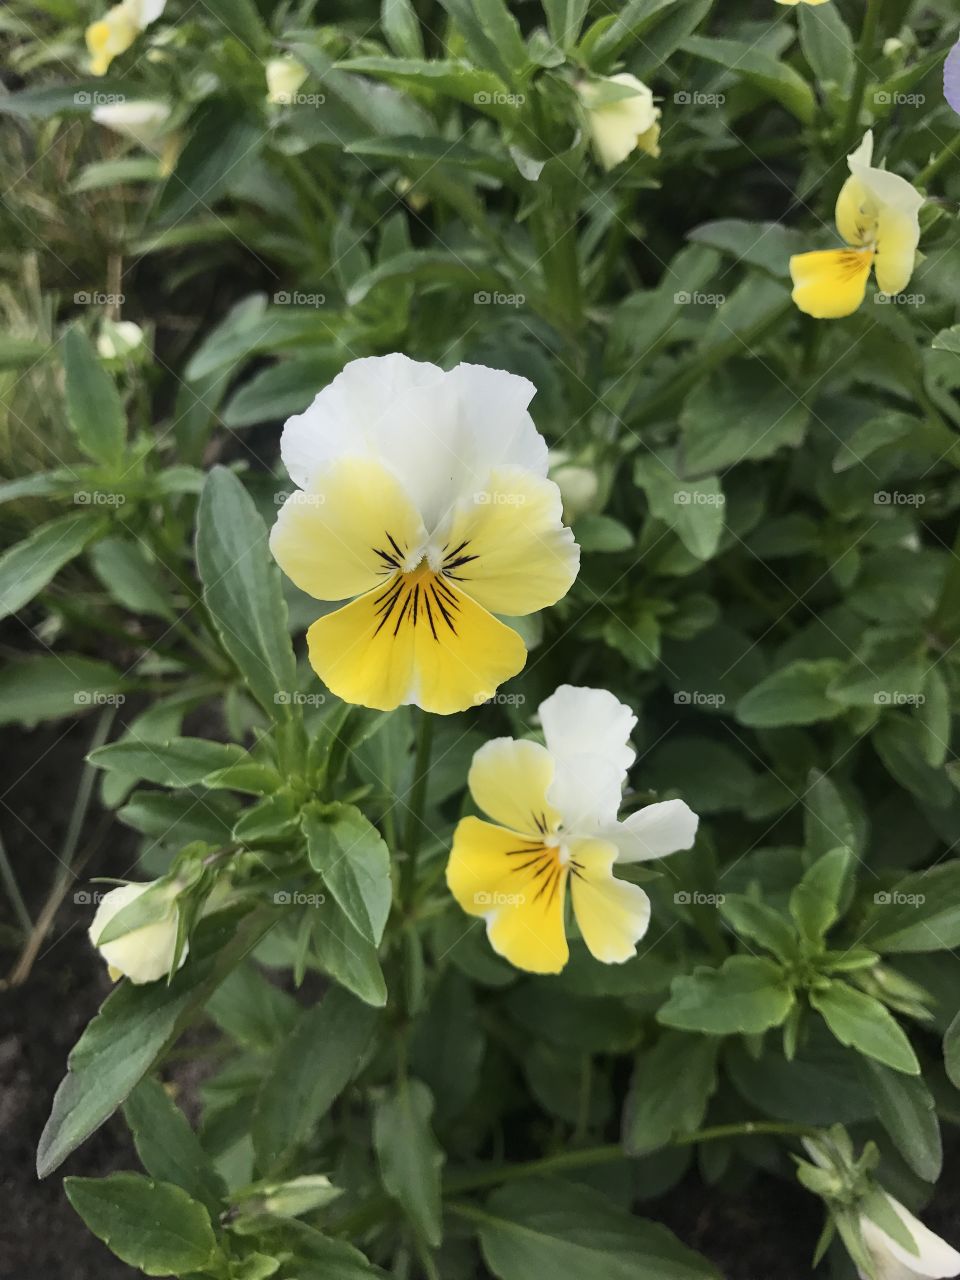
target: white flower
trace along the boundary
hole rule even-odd
[[[100,945],[99,939],[109,923],[119,912],[146,893],[156,882],[125,884],[108,892],[100,903],[87,934],[107,964],[111,977],[115,980],[124,975],[135,985],[155,981],[167,975],[173,962],[177,936],[178,912],[175,899],[176,890],[172,885],[165,891],[166,909],[160,917],[109,942]],[[178,967],[182,965],[189,949],[185,942]]]
[[[960,1253],[931,1231],[890,1194],[884,1193],[890,1206],[910,1233],[917,1247],[917,1253],[911,1253],[865,1215],[861,1216],[860,1225],[862,1238],[873,1264],[873,1273],[868,1276],[861,1271],[861,1280],[940,1280],[960,1274]]]
[[[266,63],[265,72],[268,91],[268,102],[275,104],[289,104],[308,77],[308,69],[290,54],[282,57],[271,59]]]
[[[650,923],[650,902],[643,888],[613,876],[614,864],[656,859],[693,845],[699,819],[680,799],[651,804],[620,823],[618,817],[622,788],[635,755],[628,741],[637,717],[608,691],[563,685],[539,707],[545,743],[505,738],[492,740],[476,751],[467,782],[476,805],[494,821],[468,817],[458,824],[447,869],[447,886],[466,913],[485,918],[491,946],[514,965],[529,972],[560,972],[568,959],[563,902],[569,885],[574,915],[584,942],[595,958],[608,964],[630,960]]]
[[[633,150],[638,149],[653,157],[659,156],[660,109],[655,106],[652,91],[635,77],[626,72],[599,80],[583,82],[578,87],[581,100],[585,106],[588,130],[600,163],[607,171],[621,163]]]
[[[285,464],[299,490],[285,502],[271,535],[271,550],[283,570],[302,590],[322,601],[352,601],[316,621],[307,633],[310,662],[333,693],[347,701],[387,711],[407,702],[443,715],[479,705],[522,668],[527,655],[520,636],[493,615],[522,616],[550,606],[567,592],[576,574],[580,555],[571,533],[562,526],[560,490],[547,478],[547,449],[526,409],[535,388],[521,376],[465,363],[448,372],[397,354],[352,361],[306,411],[286,423],[280,447]]]
[[[94,75],[105,75],[113,59],[130,48],[140,33],[161,16],[167,0],[121,0],[101,18],[88,26],[85,35],[87,47],[91,55],[91,70]]]
[[[91,114],[93,120],[114,132],[130,138],[146,149],[152,150],[157,142],[166,132],[171,110],[165,102],[151,100],[124,101],[99,105],[94,108]]]
[[[104,318],[96,342],[97,351],[101,358],[108,360],[115,359],[128,355],[143,344],[144,334],[140,326],[131,321],[112,321]]]

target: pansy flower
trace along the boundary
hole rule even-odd
[[[618,818],[622,787],[635,755],[628,741],[637,717],[608,691],[563,685],[539,707],[545,746],[531,740],[495,739],[475,753],[467,782],[475,803],[492,821],[469,816],[458,823],[446,872],[448,886],[463,911],[485,919],[492,948],[519,969],[537,973],[559,973],[568,959],[564,906],[569,889],[573,915],[585,944],[598,961],[621,964],[633,955],[650,922],[650,900],[641,887],[613,876],[615,865],[659,858],[693,845],[699,819],[681,799],[651,804],[621,822]]]
[[[123,0],[107,11],[103,17],[88,26],[85,34],[86,44],[91,56],[91,70],[94,75],[101,76],[106,74],[113,59],[130,48],[140,33],[161,16],[167,0]]]
[[[800,310],[818,319],[840,318],[852,314],[863,301],[871,267],[875,270],[877,284],[884,294],[898,294],[906,287],[913,272],[919,238],[919,213],[924,197],[904,178],[872,165],[873,134],[868,130],[858,148],[848,158],[850,176],[841,189],[834,214],[839,233],[849,247],[844,249],[809,252],[791,257],[789,265],[794,286],[792,298]]]
[[[945,60],[943,74],[943,83],[945,99],[955,112],[960,114],[960,40],[951,49]]]
[[[940,1280],[960,1274],[960,1253],[916,1218],[905,1206],[888,1193],[883,1192],[887,1205],[912,1238],[914,1249],[908,1250],[866,1214],[861,1215],[860,1226],[862,1240],[874,1268],[873,1277],[878,1280]],[[861,1280],[872,1280],[862,1269],[859,1273]]]
[[[628,157],[632,151],[638,150],[654,158],[659,157],[660,109],[655,106],[652,90],[629,72],[582,83],[577,88],[585,110],[587,127],[596,155],[605,170],[609,171]]]
[[[345,701],[387,711],[408,702],[441,715],[481,704],[524,665],[527,650],[517,632],[493,615],[522,616],[552,605],[569,590],[579,567],[579,549],[561,520],[562,496],[547,476],[547,449],[526,408],[536,388],[521,376],[465,363],[448,372],[397,354],[350,362],[304,413],[287,421],[281,443],[282,458],[298,490],[287,499],[272,530],[270,546],[280,566],[299,588],[321,601],[351,601],[313,623],[306,634],[311,665],[330,690]]]

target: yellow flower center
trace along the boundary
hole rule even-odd
[[[389,531],[385,531],[384,546],[372,548],[383,566],[379,572],[389,578],[374,602],[379,620],[374,636],[390,623],[395,637],[404,625],[427,627],[436,641],[445,629],[457,636],[457,616],[461,611],[461,602],[447,584],[447,579],[456,582],[464,581],[462,569],[478,558],[469,552],[469,539],[451,549],[447,543],[441,550],[419,548],[408,552]]]

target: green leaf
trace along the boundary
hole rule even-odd
[[[458,1211],[477,1226],[484,1257],[491,1272],[501,1280],[531,1280],[535,1277],[557,1276],[567,1280],[719,1280],[719,1273],[701,1256],[683,1246],[665,1227],[633,1216],[604,1195],[583,1184],[562,1181],[532,1180],[499,1188],[481,1210],[465,1206]]]
[[[801,48],[809,66],[821,83],[831,83],[846,91],[852,78],[855,55],[852,37],[836,5],[827,4],[818,6],[802,5],[798,14],[798,27]]]
[[[810,416],[805,404],[781,379],[758,361],[731,361],[711,377],[702,380],[687,397],[680,415],[685,473],[698,475],[725,469],[745,460],[767,458],[783,447],[797,448],[804,439]]]
[[[268,1169],[277,1164],[293,1147],[310,1142],[314,1128],[353,1077],[371,1041],[378,1015],[339,987],[333,987],[319,1004],[303,1012],[293,1029],[276,1052],[274,1062],[259,1091],[251,1129],[260,1167]]]
[[[920,1077],[905,1076],[866,1058],[860,1058],[860,1068],[863,1080],[879,1119],[904,1158],[918,1176],[928,1182],[935,1182],[940,1175],[942,1164],[942,1142],[934,1098]]]
[[[701,1031],[711,1035],[757,1034],[782,1023],[794,1005],[794,994],[780,966],[772,961],[761,957],[736,955],[728,958],[720,968],[697,967],[692,974],[679,976],[672,982],[670,998],[657,1013],[659,1023],[685,1031]]]
[[[84,548],[104,527],[104,519],[91,511],[62,517],[39,527],[25,539],[9,548],[0,557],[0,618],[5,618],[15,613],[42,591],[65,564],[77,557]]]
[[[246,427],[259,423],[278,420],[303,411],[314,399],[318,388],[329,382],[342,366],[341,358],[312,356],[305,359],[290,359],[258,371],[231,396],[222,413],[223,424],[233,429]]]
[[[793,254],[801,251],[807,246],[801,233],[774,222],[755,222],[738,219],[722,219],[699,225],[687,234],[689,240],[711,246],[735,258],[736,262],[759,267],[780,278],[789,278],[789,258]],[[749,367],[758,374],[764,366],[753,363]]]
[[[466,250],[452,257],[447,250],[421,249],[409,249],[380,262],[354,280],[347,292],[347,304],[355,307],[376,287],[386,282],[401,281],[405,283],[437,281],[454,285],[460,290],[488,290],[503,286],[503,279],[490,265],[489,255],[479,254]]]
[[[196,546],[197,565],[203,586],[203,596],[225,648],[261,706],[273,719],[284,720],[290,717],[292,691],[297,688],[295,658],[287,627],[287,610],[282,592],[279,572],[269,552],[266,531],[257,509],[238,478],[224,467],[216,467],[209,473],[199,504]]]
[[[852,872],[853,855],[847,848],[836,848],[820,857],[808,870],[790,896],[790,912],[800,931],[809,942],[818,944],[839,917],[844,891]]]
[[[66,398],[68,419],[84,452],[91,458],[110,467],[117,467],[123,455],[126,437],[126,421],[121,400],[113,379],[102,364],[83,330],[75,325],[67,329],[62,338],[63,358],[66,376]]]
[[[626,44],[636,40],[661,16],[663,11],[673,6],[677,0],[628,0],[616,14],[604,14],[590,27],[581,44],[581,52],[591,64],[605,64],[615,57]]]
[[[122,773],[132,779],[146,781],[173,788],[186,788],[197,784],[214,771],[245,763],[248,755],[243,748],[233,743],[224,743],[195,738],[178,738],[163,742],[134,741],[128,738],[94,750],[87,759],[97,767]]]
[[[944,1036],[943,1044],[944,1062],[947,1076],[956,1089],[960,1089],[960,1012],[951,1021]]]
[[[960,861],[954,859],[935,867],[908,875],[891,888],[874,891],[872,905],[862,925],[862,942],[872,949],[882,952],[916,953],[951,950],[960,945]]]
[[[420,1080],[402,1079],[378,1102],[374,1115],[373,1140],[385,1189],[399,1203],[419,1234],[434,1248],[439,1246],[442,1236],[441,1189],[440,1172],[444,1155],[433,1134],[430,1123],[434,1103],[429,1090]]]
[[[325,884],[352,924],[367,941],[375,945],[380,942],[390,909],[392,897],[389,850],[379,833],[354,805],[337,804],[303,812],[303,827],[310,864],[322,875]]]
[[[808,83],[790,66],[781,62],[761,48],[746,46],[739,40],[690,36],[681,43],[682,50],[726,68],[735,75],[753,84],[781,104],[804,124],[811,124],[816,114],[816,99]]]
[[[130,1173],[115,1173],[101,1179],[71,1177],[64,1180],[64,1189],[71,1204],[93,1234],[103,1241],[121,1260],[151,1276],[181,1275],[207,1268],[217,1250],[216,1239],[206,1210],[178,1186]]]
[[[688,1036],[678,1032],[665,1031],[652,1049],[645,1049],[637,1056],[623,1115],[622,1143],[629,1154],[640,1155],[667,1145],[675,1136],[697,1130],[702,1123],[710,1099],[716,1089],[719,1042],[715,1039]]]
[[[505,122],[515,116],[516,108],[503,101],[508,88],[499,76],[460,60],[424,60],[417,58],[393,58],[364,56],[337,63],[339,70],[387,79],[420,93],[432,91],[474,107],[479,112]]]
[[[410,0],[382,0],[381,9],[381,24],[384,35],[393,52],[399,57],[420,58],[424,57],[424,47],[419,18]]]
[[[826,690],[842,669],[842,663],[835,659],[821,659],[814,661],[798,660],[770,674],[742,697],[736,708],[737,719],[744,725],[754,728],[777,728],[786,726],[812,724],[837,717],[846,710],[842,704],[832,701]]]
[[[566,51],[578,40],[581,28],[589,8],[589,0],[543,0],[543,6],[547,21],[548,30],[552,41]]]
[[[723,894],[719,906],[721,915],[739,937],[749,939],[770,951],[780,959],[786,961],[794,959],[798,950],[796,936],[788,921],[779,912],[762,902],[740,894]]]
[[[530,62],[516,18],[511,14],[504,0],[439,0],[462,33],[473,58],[480,65],[491,69],[501,75],[508,84],[523,72]]]
[[[812,990],[810,994],[811,1005],[822,1015],[831,1031],[840,1043],[851,1047],[893,1069],[911,1075],[920,1075],[920,1068],[910,1042],[903,1030],[882,1003],[842,982],[830,981],[825,987]]]
[[[882,719],[873,732],[872,740],[887,770],[896,781],[918,799],[922,805],[937,809],[946,809],[954,802],[955,794],[948,775],[943,768],[935,768],[928,764],[922,752],[928,735],[919,721],[892,713]]]
[[[130,538],[118,536],[100,539],[91,551],[91,559],[95,573],[112,598],[124,608],[136,613],[152,615],[167,619],[173,618],[173,609],[161,574],[155,562],[148,557],[142,545]]]
[[[116,697],[125,686],[123,678],[108,664],[83,657],[53,653],[8,664],[0,674],[0,724],[17,721],[29,726],[41,720],[76,714],[104,705],[105,700]]]
[[[137,986],[124,981],[114,990],[84,1032],[68,1059],[68,1073],[57,1091],[50,1116],[39,1142],[37,1161],[38,1177],[49,1174],[114,1112],[232,968],[275,922],[274,913],[252,913],[238,923],[235,916],[225,914],[205,920],[191,942],[190,960],[168,985],[160,982]]]
[[[155,218],[166,224],[180,223],[199,208],[207,211],[229,184],[238,181],[245,166],[249,165],[265,136],[261,126],[245,116],[236,102],[208,99],[199,109],[192,121],[189,137],[155,205]]]
[[[227,1192],[225,1184],[181,1111],[161,1084],[154,1079],[144,1078],[123,1105],[124,1116],[130,1128],[139,1157],[149,1175],[153,1178],[179,1186],[215,1216],[219,1214]]]
[[[337,907],[327,904],[326,908],[317,912],[313,932],[313,943],[318,964],[333,978],[367,1004],[380,1008],[386,1004],[387,990],[375,947],[355,929],[343,911]]]
[[[694,481],[683,480],[652,455],[637,460],[635,467],[635,481],[644,489],[652,514],[673,529],[690,553],[701,560],[710,560],[716,552],[723,528],[725,499],[718,477],[710,476]]]
[[[863,841],[862,834],[855,825],[848,806],[840,792],[829,776],[816,769],[811,769],[804,794],[804,843],[808,858],[816,858],[840,846],[848,848],[855,852],[862,849]]]

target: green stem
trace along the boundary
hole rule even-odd
[[[33,922],[21,893],[17,879],[10,862],[3,842],[0,836],[0,875],[16,915],[25,935],[29,935],[33,928]]]
[[[919,172],[914,180],[914,186],[921,187],[927,185],[931,179],[937,174],[944,165],[960,148],[960,132],[958,132],[923,169]]]
[[[405,849],[406,860],[403,865],[402,888],[402,900],[407,907],[413,902],[416,884],[417,857],[424,827],[423,821],[434,729],[433,716],[428,712],[418,709],[419,723],[410,806],[408,812],[405,835]]]
[[[844,150],[851,148],[856,140],[859,127],[859,118],[869,70],[869,64],[876,38],[882,0],[867,0],[863,23],[855,57],[856,71],[843,133]]]

